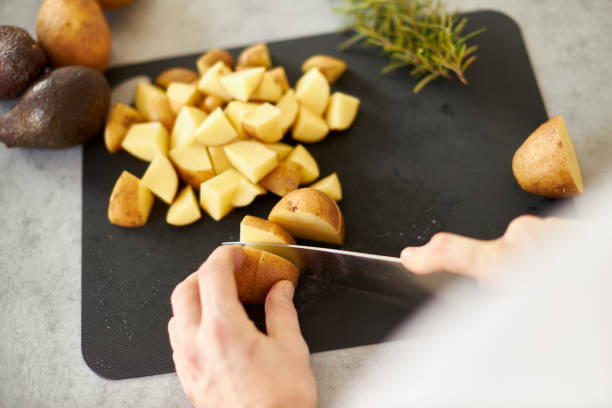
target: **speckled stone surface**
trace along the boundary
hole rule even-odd
[[[81,193],[81,147],[55,151],[8,149],[0,145],[0,362],[0,407],[189,407],[175,374],[119,381],[108,381],[96,376],[84,363],[80,350]],[[582,166],[587,188],[610,169],[612,158],[612,2],[608,0],[451,0],[450,4],[466,10],[489,8],[505,12],[520,23],[549,114],[564,114],[573,137]],[[279,0],[205,1],[173,0],[136,0],[130,8],[108,14],[113,37],[112,65],[196,52],[214,46],[232,46],[332,31],[342,25],[341,19],[331,13],[329,0],[291,1]],[[384,345],[355,348],[312,355],[312,363],[319,384],[320,406],[330,406],[339,390],[364,363],[375,357]],[[0,23],[23,26],[33,34],[39,0],[3,0],[0,4]],[[4,112],[11,103],[1,102],[0,112]]]

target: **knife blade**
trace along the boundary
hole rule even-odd
[[[395,297],[402,297],[420,295],[425,291],[431,293],[437,293],[454,278],[451,274],[443,273],[428,275],[417,275],[407,270],[402,264],[400,258],[321,247],[265,243],[241,242],[224,242],[223,245],[239,245],[245,247],[267,251],[289,260],[295,259],[297,253],[304,262],[305,266],[301,276],[334,284]]]

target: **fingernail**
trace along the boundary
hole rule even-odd
[[[412,257],[415,251],[415,248],[411,247],[408,247],[403,250],[402,251],[400,257],[403,263],[405,264],[409,264]]]
[[[289,281],[285,280],[281,282],[281,290],[284,295],[289,299],[293,299],[295,288],[293,284]]]

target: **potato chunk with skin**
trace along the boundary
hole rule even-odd
[[[207,113],[209,113],[213,112],[216,108],[221,107],[222,107],[225,101],[224,100],[213,95],[206,95],[200,106],[201,109]]]
[[[143,176],[142,181],[153,193],[163,201],[168,204],[172,204],[178,188],[178,178],[176,172],[169,159],[164,155],[158,154],[149,165]]]
[[[227,51],[223,49],[212,49],[202,55],[197,59],[196,64],[198,71],[200,75],[204,75],[213,65],[219,61],[222,61],[228,68],[232,69],[234,66],[234,61],[232,55]]]
[[[238,134],[232,125],[228,120],[221,109],[222,108],[217,108],[203,121],[196,131],[194,135],[197,141],[207,146],[219,146],[227,144],[237,138]]]
[[[163,88],[167,88],[169,84],[173,82],[177,82],[190,84],[199,79],[198,73],[192,70],[180,67],[176,67],[165,70],[156,77],[155,83],[159,86]]]
[[[135,124],[131,126],[121,145],[123,149],[132,155],[144,161],[152,161],[157,154],[166,155],[168,150],[169,136],[164,126],[158,122],[143,123]]]
[[[302,66],[302,72],[306,72],[315,67],[319,69],[326,78],[330,84],[335,82],[346,70],[347,66],[346,62],[340,59],[326,55],[314,55],[307,59]]]
[[[137,86],[135,97],[135,107],[147,121],[158,121],[169,131],[171,131],[175,118],[175,116],[171,109],[166,93],[160,88],[147,82],[140,82]]]
[[[336,172],[335,172],[313,184],[309,187],[316,189],[325,193],[329,196],[336,201],[342,201],[342,190],[340,182]]]
[[[257,304],[264,303],[267,294],[273,285],[279,281],[284,280],[288,280],[296,286],[299,275],[299,270],[293,263],[281,257],[268,252],[250,248],[244,248],[245,255],[245,259],[242,265],[234,274],[239,297],[240,301],[246,304]]]
[[[293,162],[301,166],[302,176],[300,182],[301,185],[312,183],[314,181],[318,178],[320,174],[317,162],[304,146],[298,144],[289,155],[286,160],[288,162]]]
[[[345,228],[345,223],[341,212],[335,201],[326,194],[318,190],[310,188],[302,188],[286,195],[275,205],[268,216],[269,220],[279,224],[295,237],[316,241],[340,245],[344,244]]]
[[[243,177],[234,169],[229,169],[204,182],[200,187],[200,204],[205,211],[214,219],[218,221],[231,212],[234,208],[232,201]]]
[[[225,101],[229,101],[232,97],[222,84],[220,81],[221,78],[232,73],[231,69],[226,66],[222,61],[218,61],[208,70],[202,76],[198,85],[199,90],[208,95],[213,95]]]
[[[207,147],[212,164],[216,174],[221,174],[226,170],[232,168],[232,165],[225,153],[223,146],[210,146]]]
[[[305,106],[300,106],[298,114],[292,129],[292,138],[298,141],[309,143],[313,143],[321,141],[328,135],[329,131],[327,124],[323,118],[313,112]]]
[[[190,184],[193,188],[198,189],[203,182],[216,175],[209,157],[208,151],[205,146],[196,143],[191,145],[183,146],[170,150],[169,156],[176,168],[178,175],[185,183]]]
[[[264,103],[256,108],[245,113],[242,119],[242,127],[246,133],[264,142],[272,143],[277,142],[283,137],[283,133],[280,120],[281,116],[281,111],[274,106],[268,103]]]
[[[233,199],[232,200],[232,205],[236,207],[244,207],[250,205],[254,200],[257,196],[265,194],[268,191],[260,185],[252,183],[243,176],[241,175],[243,178],[240,182]]]
[[[188,225],[200,219],[201,217],[201,211],[191,185],[187,185],[178,195],[176,199],[169,208],[166,217],[167,224],[178,226]]]
[[[166,92],[167,94],[170,107],[174,114],[178,114],[183,107],[187,105],[192,106],[199,105],[202,101],[204,97],[194,85],[176,82],[174,82],[169,84]]]
[[[231,96],[235,99],[242,102],[247,102],[251,95],[260,84],[263,78],[266,69],[262,67],[255,67],[242,70],[225,76],[220,79],[221,83]]]
[[[283,160],[290,154],[293,149],[293,147],[285,143],[279,142],[277,143],[269,143],[265,144],[266,147],[270,149],[275,151],[278,155],[279,160]]]
[[[170,148],[175,148],[196,143],[195,136],[195,132],[204,120],[206,119],[207,115],[203,110],[190,106],[184,106],[179,113],[172,130],[170,137]]]
[[[127,171],[123,171],[115,184],[109,201],[108,214],[109,221],[113,224],[125,227],[139,227],[145,225],[149,216],[154,200],[154,196],[142,182],[141,180]]]
[[[271,77],[281,86],[282,92],[287,92],[290,88],[289,82],[287,77],[286,74],[284,67],[280,66],[278,66],[268,71]]]
[[[129,129],[133,124],[142,122],[144,119],[140,113],[128,105],[116,103],[110,111],[107,123],[105,127],[104,138],[106,147],[109,152],[113,154],[117,152],[121,149],[121,144],[125,137]]]
[[[270,54],[266,43],[259,43],[254,45],[253,45],[246,48],[241,52],[238,58],[237,65],[237,70],[244,69],[250,67],[262,67],[269,68],[271,65],[271,61]]]
[[[296,190],[300,184],[301,174],[301,166],[293,162],[281,162],[278,166],[262,179],[260,183],[271,192],[280,196],[284,196],[290,192]]]
[[[299,104],[293,90],[289,89],[279,101],[276,106],[281,112],[281,125],[284,134],[293,124],[297,116],[299,108]]]
[[[359,99],[353,96],[340,92],[334,92],[330,98],[325,117],[328,125],[331,130],[344,130],[350,127],[356,117],[360,103]]]
[[[257,101],[278,102],[281,98],[283,93],[281,85],[279,85],[269,72],[265,72],[262,80],[260,84],[251,95],[250,99]]]
[[[234,127],[238,135],[238,139],[246,139],[251,138],[245,132],[242,125],[242,120],[245,114],[250,111],[256,109],[259,105],[255,103],[246,103],[238,101],[229,102],[224,111],[227,117]]]
[[[328,81],[317,68],[312,68],[301,77],[296,84],[295,93],[297,98],[301,105],[308,107],[312,112],[318,115],[322,115],[324,112],[327,106],[330,94],[330,89]]]
[[[254,141],[238,141],[224,147],[225,152],[233,167],[235,168],[252,182],[256,183],[274,169],[278,164],[278,158],[276,152],[267,148],[261,143]]]

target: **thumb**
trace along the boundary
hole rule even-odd
[[[265,300],[266,323],[267,331],[269,336],[290,347],[306,347],[306,344],[302,336],[298,320],[297,312],[293,304],[294,286],[290,281],[283,280],[276,283],[270,290]]]

